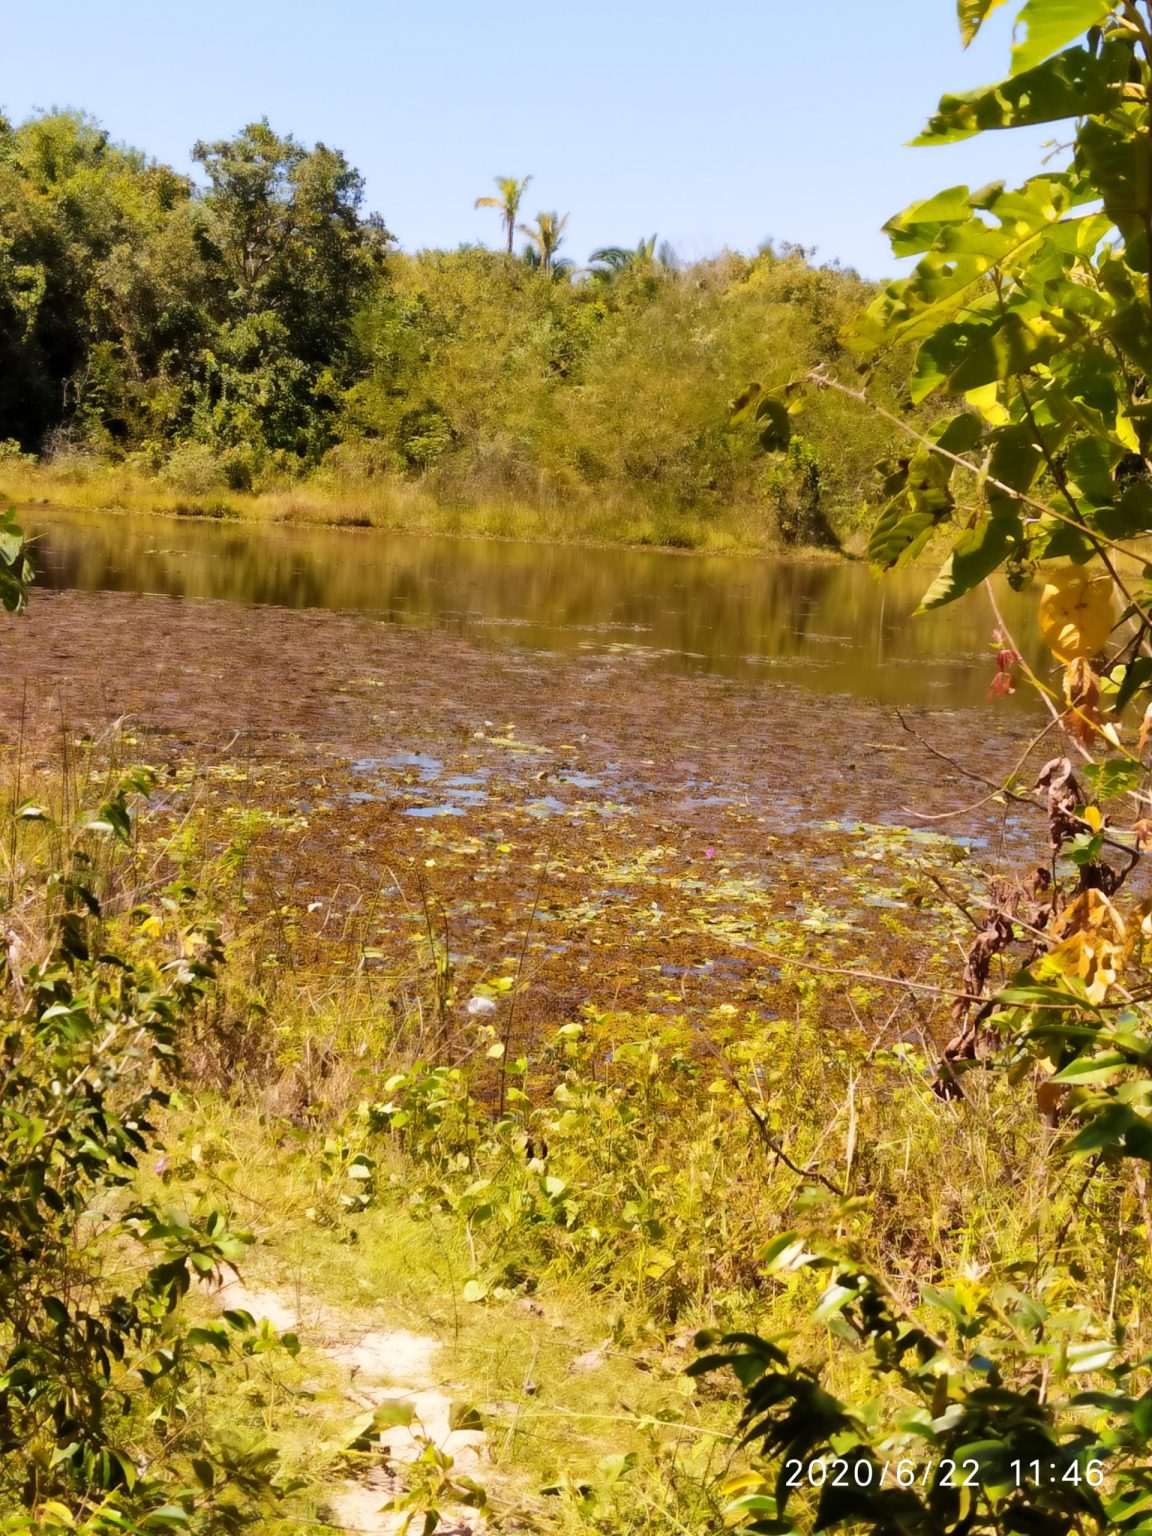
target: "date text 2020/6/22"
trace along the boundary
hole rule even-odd
[[[831,1456],[806,1461],[791,1457],[784,1464],[784,1483],[788,1488],[821,1487],[826,1483],[834,1487],[890,1487],[939,1486],[973,1488],[988,1483],[1018,1487],[1060,1482],[1100,1487],[1104,1480],[1104,1463],[1099,1460],[1012,1460],[998,1463],[994,1471],[974,1458],[959,1460],[945,1458],[921,1463],[909,1458],[881,1461],[869,1456]]]

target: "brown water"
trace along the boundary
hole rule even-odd
[[[934,614],[911,617],[931,572],[903,570],[878,581],[862,563],[743,557],[699,557],[625,549],[601,549],[393,534],[372,530],[265,526],[32,508],[21,517],[37,541],[34,559],[41,583],[59,589],[146,592],[247,604],[368,612],[391,624],[436,626],[490,645],[542,652],[633,650],[671,669],[794,683],[817,691],[897,703],[958,707],[984,701],[993,671],[992,613],[981,590]],[[1006,619],[1026,654],[1036,660],[1035,593],[1016,594],[1004,588],[998,596]]]

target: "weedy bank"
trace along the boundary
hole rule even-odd
[[[52,775],[11,777],[6,847],[9,1058],[4,1130],[28,1189],[9,1219],[43,1234],[11,1270],[5,1341],[9,1422],[21,1424],[6,1460],[10,1529],[338,1528],[341,1492],[359,1482],[408,1514],[458,1519],[462,1500],[509,1528],[700,1530],[723,1520],[744,1465],[728,1391],[684,1374],[698,1328],[768,1329],[822,1346],[806,1315],[819,1290],[803,1265],[781,1268],[778,1231],[821,1219],[912,1295],[925,1282],[964,1289],[992,1262],[1027,1266],[1048,1223],[1064,1221],[1086,1285],[1102,1307],[1139,1287],[1144,1251],[1130,1234],[1117,1244],[1112,1203],[1074,1200],[1050,1168],[1031,1102],[995,1077],[948,1106],[930,1092],[931,1043],[915,995],[799,970],[783,979],[792,1005],[785,1018],[722,1004],[677,1018],[588,1008],[521,1044],[515,969],[456,994],[433,930],[409,993],[388,995],[364,968],[310,978],[279,904],[255,891],[248,826],[204,837],[196,776],[123,769],[116,745],[75,742]],[[415,1466],[388,1463],[398,1411],[366,1410],[354,1376],[324,1353],[324,1308],[364,1329],[401,1326],[437,1342],[457,1420],[485,1433],[484,1465],[462,1474],[433,1443]],[[238,1267],[256,1301],[220,1312],[210,1282]],[[280,1335],[260,1319],[259,1299],[272,1293],[301,1317]],[[847,989],[857,1028],[827,1025],[829,987]],[[831,1380],[847,1394],[861,1385],[861,1361],[838,1359]],[[930,868],[916,859],[908,877],[931,891]],[[943,846],[935,854],[956,891],[956,866]],[[1109,1233],[1109,1266],[1099,1264],[1099,1232]]]

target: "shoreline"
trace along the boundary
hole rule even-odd
[[[726,520],[711,521],[707,513],[636,508],[621,512],[621,533],[615,538],[596,526],[597,518],[577,501],[551,511],[512,501],[463,504],[436,500],[432,492],[415,485],[381,486],[369,497],[357,486],[343,492],[304,486],[257,492],[182,493],[145,478],[107,468],[94,470],[91,479],[62,478],[53,485],[51,470],[21,468],[9,475],[0,462],[0,502],[21,512],[146,518],[260,527],[321,528],[428,538],[594,549],[615,549],[691,557],[802,561],[808,563],[858,563],[862,557],[853,546],[858,534],[849,531],[838,548],[783,544],[767,531],[761,539],[739,538],[738,526],[755,518],[752,511],[731,509]],[[635,530],[646,517],[664,528],[667,538],[636,536]],[[679,518],[699,536],[699,542],[687,543],[688,534],[674,526]],[[584,533],[539,525],[552,523],[591,527]],[[405,502],[412,515],[402,515]]]

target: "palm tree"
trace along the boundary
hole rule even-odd
[[[554,211],[537,213],[535,227],[520,225],[519,229],[527,238],[542,271],[550,274],[556,264],[556,253],[563,240],[563,234],[569,215],[560,216]]]
[[[475,205],[477,209],[490,207],[499,210],[506,234],[508,255],[512,254],[517,215],[525,190],[533,178],[529,175],[521,179],[499,176],[494,179],[499,191],[499,196],[488,196],[477,198]]]
[[[629,266],[645,264],[653,261],[658,236],[654,234],[646,239],[641,239],[634,250],[616,245],[598,249],[591,254],[590,261],[604,266],[613,271],[618,271]]]
[[[598,249],[591,254],[592,276],[602,282],[612,282],[621,272],[631,269],[656,268],[665,271],[672,271],[677,265],[676,254],[666,240],[657,246],[657,235],[653,235],[639,241],[635,248],[611,246]]]

